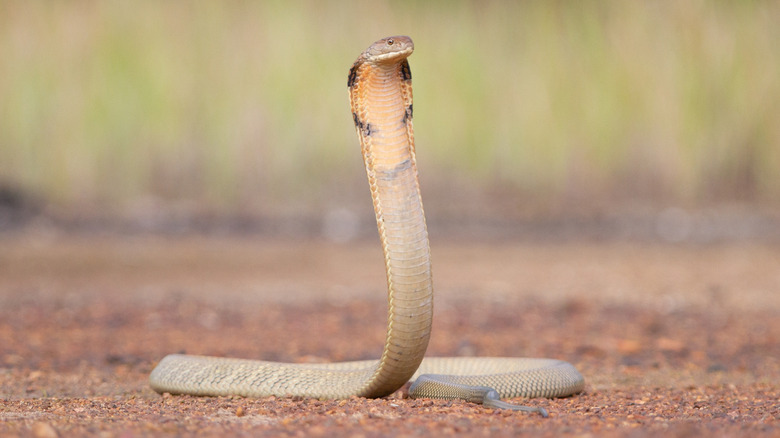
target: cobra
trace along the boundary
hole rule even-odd
[[[236,395],[249,397],[278,396],[297,396],[328,399],[346,398],[351,396],[382,397],[392,393],[413,379],[408,396],[467,400],[495,408],[532,411],[547,415],[544,409],[507,403],[500,398],[525,397],[560,397],[575,394],[583,389],[584,379],[572,365],[561,360],[532,358],[424,358],[430,337],[433,311],[433,289],[429,243],[419,185],[413,130],[412,80],[408,59],[415,47],[408,36],[393,36],[376,41],[359,56],[349,71],[348,84],[352,115],[360,143],[385,261],[388,305],[386,338],[382,354],[378,360],[315,364],[282,363],[242,359],[185,355],[167,355],[150,375],[151,388],[161,393],[213,396]]]

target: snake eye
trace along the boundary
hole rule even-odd
[[[390,38],[392,39],[388,39],[387,42],[388,45],[393,45],[394,43],[394,39]]]

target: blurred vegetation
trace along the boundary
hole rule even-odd
[[[18,188],[63,209],[97,208],[119,212],[190,204],[207,210],[265,212],[320,206],[332,201],[367,200],[357,141],[348,109],[346,74],[357,55],[378,37],[406,33],[415,39],[416,51],[411,60],[415,86],[415,125],[419,158],[427,197],[462,200],[461,189],[479,199],[481,193],[516,193],[520,200],[547,199],[560,203],[626,199],[688,203],[734,199],[770,203],[780,200],[780,1],[626,2],[622,1],[530,2],[434,1],[176,2],[118,1],[46,2],[8,1],[0,3],[0,186]]]

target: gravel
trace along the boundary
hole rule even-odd
[[[469,403],[407,399],[404,388],[386,399],[319,400],[283,397],[257,399],[158,395],[147,386],[148,373],[166,353],[181,352],[299,362],[377,358],[383,342],[385,311],[381,255],[373,242],[276,241],[252,237],[67,236],[26,234],[0,236],[0,435],[45,437],[66,436],[204,435],[291,436],[409,436],[459,434],[471,436],[780,436],[780,247],[756,243],[682,245],[621,242],[504,242],[489,245],[463,241],[433,242],[437,306],[429,355],[556,357],[572,362],[586,378],[586,392],[571,398],[522,400],[549,410],[550,417],[488,409]]]

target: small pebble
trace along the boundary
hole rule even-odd
[[[37,422],[32,425],[31,430],[32,436],[39,438],[57,438],[58,434],[56,430],[50,425],[46,423],[41,422]]]

